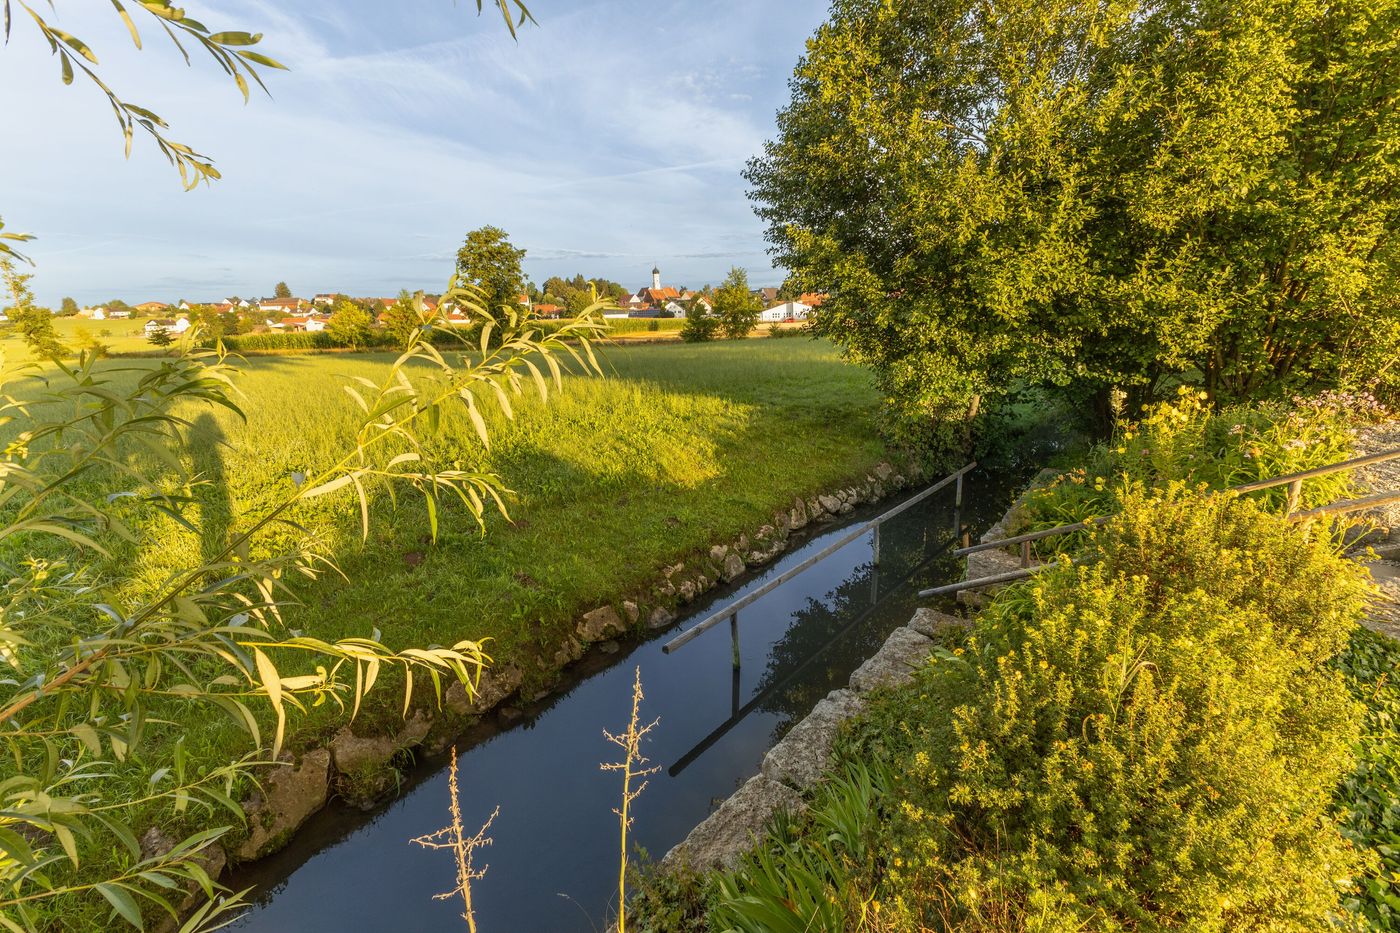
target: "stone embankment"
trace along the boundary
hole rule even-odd
[[[663,871],[685,869],[699,872],[720,868],[733,868],[742,854],[753,848],[778,812],[799,813],[807,808],[803,794],[821,780],[831,761],[833,744],[842,723],[860,713],[870,691],[884,687],[896,687],[912,680],[913,672],[926,664],[941,633],[950,627],[967,627],[969,620],[928,608],[919,608],[910,621],[890,634],[878,652],[852,673],[847,686],[830,692],[766,754],[758,774],[751,778],[666,854],[659,865]],[[1024,505],[1027,494],[1057,475],[1051,470],[1041,471],[1006,513],[979,540],[987,542],[1014,536],[1025,522]],[[1019,559],[998,548],[969,555],[963,579],[992,575],[1020,567]],[[982,602],[971,598],[964,603],[978,607]]]
[[[733,867],[740,856],[754,846],[779,810],[797,814],[806,808],[802,793],[818,782],[830,764],[833,744],[841,724],[862,710],[870,690],[906,684],[930,657],[940,628],[966,625],[966,620],[929,609],[919,609],[908,624],[894,630],[877,653],[852,673],[848,687],[832,691],[765,756],[759,772],[667,853],[660,864],[664,871],[684,867],[697,871]]]
[[[803,538],[808,528],[836,521],[861,506],[878,501],[914,481],[888,462],[879,464],[862,482],[807,498],[796,497],[790,506],[774,511],[770,521],[732,541],[719,543],[663,570],[654,585],[588,611],[538,658],[492,666],[483,672],[474,695],[455,683],[445,693],[442,709],[421,707],[391,735],[357,735],[352,725],[343,726],[324,746],[282,756],[286,765],[267,774],[260,789],[244,801],[249,833],[226,853],[234,861],[249,861],[268,855],[286,844],[299,827],[334,796],[368,809],[394,792],[398,780],[394,765],[408,752],[440,753],[470,727],[492,714],[500,725],[508,725],[522,715],[519,706],[545,699],[590,649],[606,654],[619,651],[621,638],[646,637],[675,623],[678,609],[715,587],[733,581],[746,571],[767,564]],[[543,683],[546,687],[521,694],[526,683]]]

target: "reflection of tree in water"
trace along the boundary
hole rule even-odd
[[[949,531],[928,532],[935,519],[931,515],[922,523],[915,521],[889,525],[883,531],[879,572],[881,602],[872,612],[872,565],[864,562],[822,599],[809,599],[806,606],[793,612],[793,621],[781,639],[771,649],[765,670],[756,686],[756,695],[772,690],[759,704],[759,708],[779,716],[774,739],[780,738],[830,691],[846,684],[852,671],[877,651],[892,630],[908,621],[915,605],[916,587],[906,587],[892,594],[897,583],[930,554],[940,554],[929,566],[916,572],[914,582],[951,579],[960,573],[960,563],[948,552]]]

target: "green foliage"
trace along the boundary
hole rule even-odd
[[[28,262],[28,257],[16,250],[13,244],[30,240],[33,236],[27,234],[5,233],[3,220],[0,218],[0,258],[9,259],[16,259]]]
[[[762,310],[762,302],[751,294],[746,271],[737,267],[731,269],[725,280],[715,292],[713,300],[713,312],[719,323],[719,328],[727,339],[740,339],[746,337],[756,325]]]
[[[98,358],[104,358],[110,355],[111,347],[100,339],[98,335],[88,331],[83,331],[75,342],[80,354],[88,355]]]
[[[421,293],[416,296],[412,295],[406,290],[401,290],[395,302],[380,315],[380,323],[398,345],[406,345],[415,335],[423,329],[425,313],[421,300]]]
[[[32,353],[38,357],[55,360],[68,354],[68,348],[59,340],[53,324],[53,316],[47,309],[31,306],[10,310],[9,317]]]
[[[1374,400],[1364,395],[1328,394],[1313,400],[1297,400],[1292,408],[1274,404],[1229,407],[1217,413],[1206,407],[1203,392],[1182,388],[1175,403],[1154,404],[1140,421],[1120,423],[1111,441],[1096,446],[1083,465],[1064,472],[1047,485],[1027,494],[1026,517],[1030,530],[1077,522],[1117,511],[1124,491],[1135,486],[1162,490],[1174,481],[1215,490],[1340,462],[1351,457],[1352,424],[1375,416]],[[1347,473],[1337,473],[1311,479],[1303,484],[1300,506],[1312,507],[1344,498],[1353,490]],[[1283,510],[1289,492],[1285,486],[1250,494],[1271,509]],[[1060,548],[1075,540],[1044,539],[1042,548]]]
[[[238,334],[247,329],[247,323],[234,311],[220,311],[212,305],[193,305],[188,312],[188,317],[192,325],[198,327],[200,336],[211,341]]]
[[[797,69],[777,137],[747,171],[778,257],[802,289],[830,292],[813,327],[875,370],[891,406],[919,421],[959,418],[982,396],[994,400],[1020,383],[1068,387],[1099,396],[1120,385],[1135,403],[1148,401],[1172,373],[1200,379],[1214,402],[1287,396],[1326,387],[1363,388],[1378,378],[1400,387],[1400,226],[1400,187],[1393,182],[1400,93],[1400,1],[1324,5],[1313,0],[1114,0],[1108,3],[948,0],[837,0]]]
[[[1335,804],[1345,837],[1373,856],[1374,861],[1343,898],[1348,908],[1363,918],[1368,929],[1390,933],[1400,930],[1400,686],[1395,675],[1400,666],[1400,643],[1369,630],[1357,628],[1346,650],[1336,659],[1335,666],[1343,675],[1354,699],[1366,707],[1354,770],[1341,781]]]
[[[541,300],[545,303],[559,304],[569,309],[570,314],[576,314],[577,310],[588,306],[601,297],[615,302],[628,292],[621,284],[605,279],[589,279],[579,274],[570,279],[554,276],[549,278],[544,282]]]
[[[53,323],[53,316],[48,309],[35,306],[28,282],[34,276],[18,272],[10,256],[0,254],[0,277],[9,293],[10,304],[5,309],[11,322],[22,337],[32,354],[44,359],[57,359],[67,354],[67,349],[59,339]]]
[[[190,443],[192,410],[211,407],[242,416],[232,400],[233,372],[221,356],[187,348],[175,358],[141,368],[99,369],[92,354],[48,380],[5,385],[4,407],[13,426],[0,472],[0,563],[8,579],[0,605],[0,658],[12,669],[1,702],[7,798],[0,825],[0,915],[12,930],[44,928],[47,908],[71,918],[74,898],[96,891],[127,924],[141,926],[138,900],[174,915],[167,892],[202,874],[197,858],[226,828],[197,832],[169,855],[142,859],[134,813],[177,820],[192,807],[243,814],[233,795],[253,770],[273,763],[286,740],[289,720],[320,705],[353,719],[376,684],[399,689],[399,715],[407,716],[417,685],[430,684],[439,698],[446,678],[472,686],[488,658],[478,642],[454,636],[450,647],[390,649],[373,630],[336,638],[289,629],[282,615],[297,599],[291,581],[313,580],[336,561],[292,518],[310,503],[351,499],[361,542],[370,537],[371,490],[417,494],[429,539],[437,538],[440,510],[458,508],[483,531],[490,509],[506,509],[498,475],[439,460],[423,442],[460,406],[479,451],[490,443],[483,407],[497,405],[510,417],[513,398],[562,388],[561,356],[597,373],[589,342],[602,329],[590,319],[569,322],[546,336],[519,315],[499,319],[481,310],[474,292],[455,283],[447,294],[479,324],[505,333],[486,353],[458,341],[458,353],[441,353],[425,336],[415,340],[373,379],[351,381],[349,433],[315,465],[281,475],[236,525],[203,508],[201,462],[216,445]],[[244,731],[241,741],[193,767],[182,743],[213,715]],[[160,568],[146,561],[186,531],[200,543]],[[203,878],[209,920],[236,906]]]
[[[152,329],[147,333],[146,340],[153,346],[163,349],[169,347],[175,342],[175,338],[168,328],[164,327],[157,327]]]
[[[80,309],[75,299],[66,296],[62,298],[59,313],[63,316],[73,316],[78,314]]]
[[[336,298],[325,332],[341,345],[353,348],[363,348],[371,343],[373,318],[363,308],[345,298]]]
[[[516,248],[510,243],[504,230],[493,226],[485,226],[469,232],[457,255],[457,274],[461,280],[473,286],[482,293],[485,306],[494,309],[519,309],[518,297],[525,292],[524,277],[520,265],[526,250]]]
[[[837,832],[824,825],[791,843],[782,838],[721,880],[725,927],[854,929],[852,906],[870,905],[876,929],[1298,931],[1328,929],[1339,908],[1339,886],[1363,870],[1364,860],[1344,841],[1331,814],[1333,788],[1351,766],[1358,716],[1342,679],[1326,665],[1347,642],[1370,592],[1364,574],[1320,527],[1307,536],[1246,500],[1191,495],[1177,485],[1158,498],[1126,495],[1122,513],[1094,534],[1083,568],[1062,564],[997,595],[963,645],[940,649],[912,685],[873,698],[839,753],[890,770],[871,798],[848,807],[853,828]],[[867,854],[837,872],[824,852],[835,838],[867,839]]]
[[[292,293],[288,285],[285,281],[278,281],[274,288],[274,298],[279,299],[288,299],[292,297]]]
[[[683,325],[680,332],[681,339],[692,343],[713,341],[720,330],[720,320],[708,313],[706,307],[697,300],[691,302],[687,309]]]
[[[707,917],[710,928],[758,933],[841,933],[850,930],[869,929],[879,921],[879,905],[874,902],[871,867],[880,860],[879,821],[890,816],[884,809],[894,797],[893,776],[884,766],[847,761],[818,788],[800,827],[783,817],[766,840],[756,851],[745,856],[735,871],[717,875]]]

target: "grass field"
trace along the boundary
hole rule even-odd
[[[59,339],[75,354],[93,341],[100,342],[111,355],[153,354],[161,352],[147,340],[143,329],[149,318],[138,318],[96,321],[78,317],[54,317],[54,325]],[[606,321],[610,336],[623,341],[675,339],[684,323],[682,318],[666,319],[610,319]],[[33,359],[32,354],[13,328],[9,327],[0,333],[0,350],[7,359],[18,361]],[[767,331],[765,327],[755,332],[761,334]]]
[[[96,321],[78,317],[54,317],[54,326],[60,340],[76,354],[87,339],[95,340],[108,347],[111,353],[127,353],[147,351],[153,349],[146,339],[142,329],[148,318],[136,318]],[[31,354],[18,334],[10,327],[0,338],[0,348],[7,359],[22,360],[31,358]]]
[[[604,378],[570,377],[545,406],[532,399],[518,406],[514,421],[490,414],[491,452],[483,452],[465,415],[446,419],[427,447],[442,458],[497,471],[513,491],[512,523],[491,515],[484,535],[462,508],[444,512],[438,542],[431,543],[422,500],[377,498],[369,542],[362,542],[354,493],[317,498],[296,515],[344,573],[297,586],[301,602],[286,615],[287,627],[326,639],[382,632],[382,641],[395,648],[489,638],[495,663],[520,662],[535,685],[548,680],[549,657],[570,636],[579,614],[654,581],[663,566],[755,527],[793,499],[862,476],[887,453],[874,427],[878,398],[865,371],[842,363],[831,346],[802,339],[607,347],[603,351]],[[250,358],[239,381],[247,423],[226,412],[190,409],[194,461],[210,483],[198,508],[199,535],[168,524],[141,549],[112,557],[141,587],[220,548],[232,529],[274,504],[290,489],[291,474],[325,462],[344,448],[354,418],[343,386],[351,375],[378,376],[388,356],[333,354]],[[247,736],[215,712],[174,702],[159,717],[148,753],[158,762],[161,746],[180,738],[194,763],[227,761],[250,749]],[[289,745],[311,745],[333,732],[344,720],[325,706],[291,728]],[[399,696],[391,689],[373,694],[357,732],[397,725]],[[134,793],[146,778],[142,764],[123,766]]]
[[[875,394],[864,371],[842,364],[827,345],[795,341],[610,348],[606,353],[604,379],[574,378],[546,406],[530,399],[509,422],[497,413],[489,418],[493,450],[483,454],[465,416],[449,420],[428,447],[442,459],[480,465],[499,474],[516,494],[511,506],[513,525],[494,515],[484,535],[464,512],[447,513],[437,545],[427,542],[427,516],[416,500],[377,503],[372,540],[362,545],[353,494],[319,499],[300,516],[352,581],[317,585],[291,624],[322,636],[365,633],[377,626],[395,646],[492,636],[498,658],[514,658],[549,649],[578,613],[650,579],[679,556],[758,525],[779,505],[865,472],[885,453],[874,431]],[[250,359],[241,387],[246,394],[247,424],[224,412],[197,415],[194,440],[200,467],[226,495],[204,504],[205,539],[174,533],[140,558],[152,574],[188,559],[193,549],[221,540],[226,528],[264,509],[289,488],[291,473],[322,463],[342,446],[352,424],[351,403],[341,387],[350,375],[377,376],[386,360],[376,355]]]

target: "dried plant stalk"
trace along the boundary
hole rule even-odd
[[[623,771],[623,791],[620,807],[612,810],[619,817],[620,839],[620,857],[618,879],[618,912],[617,931],[625,931],[627,847],[628,832],[631,825],[630,806],[644,790],[647,785],[646,777],[660,770],[658,766],[646,767],[649,761],[640,751],[642,739],[659,723],[659,717],[643,727],[638,724],[640,703],[644,696],[638,666],[634,678],[631,715],[627,729],[622,735],[615,735],[604,729],[604,738],[624,750],[623,761],[600,764],[603,771]],[[641,779],[634,789],[633,781]]]
[[[499,805],[473,837],[465,837],[459,799],[457,752],[455,745],[452,750],[449,780],[451,824],[433,833],[414,838],[412,842],[429,849],[449,849],[453,851],[457,869],[456,886],[450,891],[435,895],[434,900],[441,900],[460,896],[463,903],[463,917],[471,933],[477,933],[471,895],[471,882],[483,877],[488,866],[476,869],[473,864],[473,855],[476,849],[491,844],[493,840],[487,833],[499,811]]]

